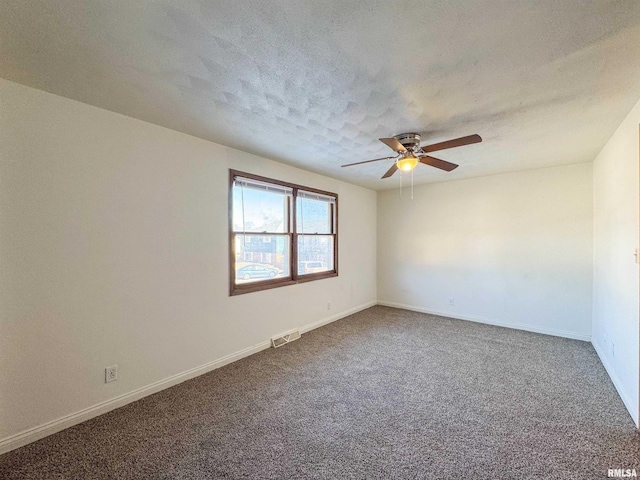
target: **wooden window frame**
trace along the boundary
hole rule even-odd
[[[338,194],[288,182],[230,169],[229,174],[228,200],[229,242],[228,246],[229,256],[229,291],[232,296],[318,280],[338,276]],[[276,235],[289,236],[289,275],[284,278],[267,279],[240,285],[236,284],[235,257],[235,237],[238,233],[233,230],[233,186],[235,177],[239,177],[289,188],[292,190],[291,200],[288,204],[288,231]],[[331,211],[331,223],[333,231],[329,234],[319,234],[333,237],[333,269],[328,271],[298,275],[298,236],[306,235],[297,231],[297,199],[299,190],[335,198],[335,204]],[[246,234],[254,236],[255,232],[251,232]],[[305,234],[309,237],[315,234]]]

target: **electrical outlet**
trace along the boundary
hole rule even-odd
[[[332,308],[332,306],[331,301],[328,301],[327,304],[327,310],[331,310]]]
[[[114,366],[105,367],[105,383],[107,383],[115,381],[118,379],[118,366],[116,365],[112,365]]]
[[[451,298],[449,300],[449,306],[454,306],[454,300],[455,299]]]

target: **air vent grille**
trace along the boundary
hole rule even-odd
[[[285,334],[281,334],[271,339],[272,344],[273,348],[277,348],[300,338],[301,336],[300,331],[297,329]]]

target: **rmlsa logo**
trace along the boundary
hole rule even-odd
[[[608,477],[619,478],[637,478],[637,474],[635,469],[608,469]]]

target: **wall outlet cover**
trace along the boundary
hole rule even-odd
[[[116,365],[112,365],[114,366],[105,367],[105,383],[107,383],[115,381],[118,379],[118,366]]]

